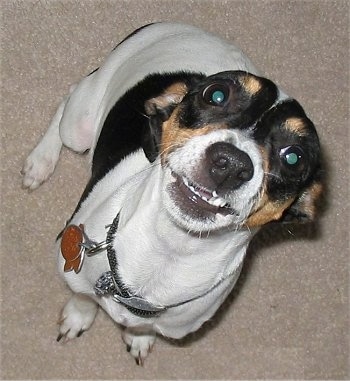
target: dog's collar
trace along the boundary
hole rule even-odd
[[[103,273],[95,283],[94,289],[96,296],[111,296],[115,302],[120,303],[135,315],[140,317],[149,318],[157,316],[169,309],[183,305],[199,299],[207,295],[232,276],[238,270],[236,269],[228,275],[221,279],[205,292],[199,295],[181,302],[163,306],[154,304],[141,297],[130,292],[123,283],[119,275],[118,268],[118,264],[116,252],[113,246],[114,237],[118,229],[120,212],[108,227],[109,229],[107,233],[106,240],[99,243],[91,240],[84,231],[84,227],[82,224],[78,226],[74,225],[67,226],[62,235],[61,248],[62,254],[66,261],[63,271],[69,271],[74,270],[77,274],[81,269],[85,255],[89,257],[106,250],[110,268],[110,270]]]
[[[149,302],[145,299],[131,293],[125,286],[120,278],[118,270],[118,264],[116,252],[113,246],[114,237],[119,225],[119,221],[120,213],[117,214],[109,228],[105,242],[110,271],[103,273],[97,281],[94,288],[96,295],[101,296],[111,295],[115,301],[125,306],[129,311],[138,316],[145,317],[152,317],[163,312],[166,308],[162,306],[156,306]]]

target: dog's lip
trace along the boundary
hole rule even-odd
[[[172,175],[176,180],[174,184],[178,193],[182,196],[180,201],[183,206],[190,206],[190,210],[194,207],[199,210],[204,212],[208,212],[214,214],[221,213],[219,214],[227,215],[234,214],[233,210],[230,206],[227,201],[217,195],[216,191],[211,191],[194,183],[187,179],[187,177],[179,175],[172,170]]]

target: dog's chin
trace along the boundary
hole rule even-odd
[[[180,176],[171,171],[171,181],[168,180],[165,191],[165,198],[164,202],[166,209],[176,223],[186,230],[196,232],[212,231],[221,229],[233,225],[241,225],[242,222],[238,214],[230,205],[228,201],[218,196],[216,193],[192,184],[186,177]]]

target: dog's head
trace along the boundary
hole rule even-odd
[[[184,228],[194,231],[206,231],[239,226],[257,227],[272,221],[311,221],[315,214],[315,206],[322,189],[320,178],[320,150],[318,137],[313,124],[307,117],[301,106],[294,99],[278,100],[279,90],[270,80],[239,71],[229,71],[195,80],[191,83],[180,82],[172,85],[163,93],[147,101],[145,109],[150,118],[153,145],[150,152],[146,152],[151,159],[158,155],[164,171],[163,201],[165,207],[175,221]]]

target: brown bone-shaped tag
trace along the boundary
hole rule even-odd
[[[84,241],[84,237],[83,233],[84,229],[84,225],[80,224],[79,226],[73,225],[69,225],[64,231],[62,236],[61,245],[61,252],[63,257],[66,261],[64,265],[64,271],[67,272],[74,270],[76,274],[80,271],[81,267],[84,257],[84,247],[81,245]]]

